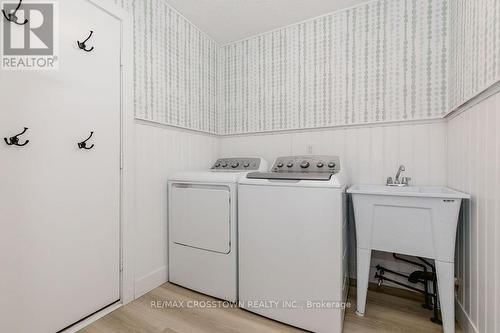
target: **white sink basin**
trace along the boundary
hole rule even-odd
[[[439,198],[462,199],[469,199],[470,195],[456,191],[446,187],[418,186],[401,187],[378,185],[354,185],[349,188],[348,192],[352,194],[386,195],[399,196],[420,197]]]
[[[471,198],[468,194],[463,193],[444,187],[430,187],[424,186],[396,187],[380,185],[353,185],[346,191],[352,195],[355,216],[357,240],[357,247],[361,248],[400,253],[441,260],[448,262],[454,262],[455,236],[459,212],[462,199]]]
[[[469,199],[470,195],[444,187],[430,187],[424,186],[396,187],[380,185],[354,185],[346,191],[351,194],[354,208],[357,242],[358,288],[358,314],[363,315],[365,310],[366,292],[372,250],[376,250],[410,255],[427,258],[435,259],[445,332],[454,332],[454,256],[457,225],[462,199]]]

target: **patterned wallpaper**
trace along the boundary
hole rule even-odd
[[[450,81],[449,107],[451,111],[500,80],[500,0],[451,0],[450,5],[450,32],[451,36],[450,51],[451,66],[450,71]]]
[[[229,134],[319,127],[387,121],[436,118],[447,113],[448,19],[448,0],[379,0],[221,47],[167,5],[165,0],[110,0],[134,14],[135,79],[135,110],[137,118],[219,134]]]
[[[356,7],[224,46],[222,50],[222,91],[219,124],[222,134],[229,134],[317,127],[387,121],[434,118],[444,115],[447,110],[447,70],[448,52],[447,48],[448,0],[378,0]]]
[[[217,133],[217,87],[220,46],[180,15],[163,0],[111,0],[133,14],[134,18],[135,86],[135,113],[137,118],[213,133]]]

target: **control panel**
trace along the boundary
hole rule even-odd
[[[273,172],[316,173],[327,173],[334,174],[340,172],[340,159],[336,156],[324,156],[307,155],[303,156],[295,156],[281,157],[277,158],[273,166],[272,171]]]
[[[261,159],[257,158],[224,158],[222,159],[218,159],[214,164],[211,169],[215,171],[250,171],[259,170]]]

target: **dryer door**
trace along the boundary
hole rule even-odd
[[[225,254],[230,252],[230,231],[231,226],[230,215],[230,189],[226,186],[211,186],[187,184],[173,184],[171,188],[170,207],[170,222],[171,240],[177,244]]]

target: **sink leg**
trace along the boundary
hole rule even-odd
[[[371,250],[357,248],[357,309],[356,314],[360,316],[364,316],[366,303],[368,285],[370,268],[371,254]]]
[[[445,262],[435,261],[436,268],[438,287],[442,318],[443,325],[443,329],[445,333],[455,333],[454,292],[454,264]]]

